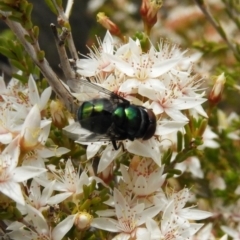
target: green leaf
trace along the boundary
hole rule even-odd
[[[38,26],[34,26],[33,29],[33,34],[35,39],[38,39],[39,35],[39,27]]]
[[[89,209],[91,204],[92,203],[90,199],[86,199],[88,200],[84,200],[86,201],[82,204],[81,205],[79,208],[79,211],[81,211]]]
[[[0,53],[7,57],[7,58],[11,59],[15,59],[16,57],[16,56],[11,50],[6,48],[2,46],[0,46]]]
[[[24,58],[23,53],[24,51],[22,47],[18,42],[14,41],[9,41],[10,49],[12,49],[14,52],[16,56],[15,59],[22,60]]]
[[[62,0],[56,0],[56,4],[61,8],[62,8]]]
[[[24,38],[31,44],[34,44],[34,41],[31,36],[30,36],[26,34],[25,36],[24,34]]]
[[[22,83],[24,84],[27,83],[28,79],[26,76],[23,76],[16,73],[15,73],[11,75],[13,76],[12,77],[17,79]]]
[[[169,169],[168,172],[168,174],[175,175],[181,175],[182,173],[182,171],[178,169]]]
[[[23,64],[16,60],[12,59],[10,59],[10,63],[15,67],[20,70],[24,72],[26,72],[26,68]]]
[[[22,23],[23,27],[27,30],[31,30],[33,26],[32,22],[28,19]]]
[[[21,23],[22,25],[23,23],[23,22],[22,18],[14,15],[12,15],[8,17],[10,20]]]
[[[52,12],[56,15],[58,15],[58,12],[53,3],[51,0],[45,0],[45,2]]]
[[[171,163],[170,162],[172,157],[172,150],[170,149],[168,149],[164,154],[162,158],[162,160],[163,164],[167,165]]]
[[[177,152],[180,152],[182,150],[183,140],[183,135],[181,131],[178,131],[177,134]]]
[[[45,56],[45,52],[42,50],[41,50],[37,52],[37,57],[40,62],[42,62]]]
[[[26,13],[25,11],[27,19],[31,20],[29,19],[31,19],[31,15],[33,7],[33,5],[29,3],[26,8]]]
[[[16,11],[17,13],[16,9],[9,5],[5,3],[0,1],[0,10],[8,12],[12,12],[12,14],[15,14]]]

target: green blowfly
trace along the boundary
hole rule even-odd
[[[117,145],[116,141],[140,139],[145,140],[149,139],[154,135],[156,128],[156,117],[152,110],[144,108],[144,107],[132,104],[129,101],[113,92],[93,83],[83,79],[79,79],[77,80],[69,80],[68,85],[73,92],[83,94],[82,100],[80,101],[80,105],[76,114],[76,117],[82,128],[88,130],[86,134],[82,134],[76,138],[78,141],[83,142],[111,141],[115,150],[117,150],[121,145]]]

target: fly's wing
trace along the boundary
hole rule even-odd
[[[130,103],[129,101],[118,95],[100,86],[90,82],[88,80],[82,79],[78,79],[74,80],[68,80],[67,84],[74,93],[71,93],[81,102],[86,101],[98,98],[106,98],[108,99],[115,105],[122,103],[129,105]]]
[[[125,137],[120,135],[116,135],[114,131],[110,128],[106,134],[100,134],[94,133],[83,128],[81,128],[80,124],[77,122],[74,123],[63,128],[63,131],[64,135],[75,141],[80,142],[105,142],[117,140],[123,140],[127,139]]]

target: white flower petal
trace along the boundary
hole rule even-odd
[[[29,97],[30,101],[32,104],[32,105],[36,104],[38,105],[40,104],[40,100],[38,91],[36,83],[31,74],[29,77],[28,83],[29,91]]]
[[[166,108],[164,109],[166,114],[172,118],[173,120],[178,121],[186,121],[187,123],[188,119],[188,118],[178,110],[173,108]]]
[[[109,218],[105,218],[104,217],[100,218],[94,218],[91,224],[91,226],[96,227],[94,228],[102,229],[106,231],[115,232],[119,232],[118,223],[117,221]]]
[[[186,219],[195,220],[200,220],[208,218],[214,215],[210,212],[194,209],[183,209],[185,210],[181,211],[180,216]]]
[[[113,53],[113,51],[114,43],[113,38],[109,31],[106,31],[106,32],[105,36],[103,40],[102,47],[103,52],[108,53]]]
[[[151,72],[151,77],[155,78],[160,76],[161,75],[162,75],[176,66],[177,64],[182,58],[174,58],[170,59],[164,60],[155,64],[154,65]]]
[[[47,202],[48,204],[53,205],[58,204],[62,202],[66,199],[72,195],[72,193],[66,192],[67,193],[62,193],[54,195],[54,196],[49,198]]]
[[[175,100],[174,101],[172,106],[177,109],[180,110],[188,109],[193,108],[194,108],[199,105],[200,105],[206,101],[208,99],[203,98],[189,97],[183,97],[179,98]]]
[[[160,124],[162,125],[158,125],[155,133],[157,135],[165,135],[175,132],[179,130],[185,125],[188,123],[184,121],[161,121]]]
[[[37,176],[48,170],[43,168],[38,168],[30,166],[23,166],[21,167],[17,167],[17,168],[13,170],[13,177],[12,179],[17,182],[22,182],[29,179]]]
[[[4,134],[0,134],[0,142],[3,144],[9,144],[11,142],[12,138],[12,134],[10,133],[6,133]]]
[[[97,143],[99,142],[88,145],[86,153],[87,157],[87,159],[90,159],[97,154],[97,153],[101,147],[102,145],[102,143]]]
[[[199,106],[195,106],[194,110],[195,110],[201,115],[206,118],[208,118],[208,115],[207,114],[201,105],[197,105]]]
[[[134,77],[135,75],[134,67],[133,69],[132,66],[128,63],[124,61],[118,57],[113,55],[108,54],[107,57],[108,57],[110,61],[114,63],[116,68],[120,71],[124,73],[128,76],[130,77]]]
[[[239,239],[239,235],[238,231],[237,231],[234,229],[227,226],[221,226],[221,229],[235,240]]]
[[[22,141],[21,141],[23,146],[27,148],[30,148],[36,146],[38,142],[38,138],[40,134],[40,127],[41,117],[39,109],[40,108],[36,105],[34,105],[27,116],[24,122],[21,133]]]
[[[17,203],[24,205],[25,203],[22,192],[21,188],[19,184],[13,181],[6,181],[8,182],[4,182],[0,183],[0,191],[7,196],[12,199]]]
[[[45,109],[48,101],[50,98],[52,92],[52,88],[50,87],[49,87],[45,89],[44,90],[41,95],[39,107],[41,111],[42,110]]]
[[[120,153],[121,149],[120,147],[118,150],[114,150],[112,145],[111,144],[107,146],[102,155],[100,159],[98,167],[98,171],[97,172],[99,173],[106,169],[112,162],[117,156]]]
[[[119,92],[129,93],[133,91],[131,90],[134,89],[138,87],[140,83],[138,80],[133,78],[134,79],[128,79],[122,83],[119,89]]]
[[[151,107],[151,108],[156,115],[158,115],[164,112],[165,109],[159,104],[156,102],[152,102]]]
[[[40,211],[30,205],[27,204],[26,207],[30,218],[33,222],[36,229],[38,233],[43,233],[47,235],[51,235],[49,233],[49,228],[47,223],[44,217]]]
[[[69,216],[62,221],[54,228],[52,232],[52,236],[53,240],[59,240],[63,238],[66,234],[72,227],[74,223],[76,216],[77,215],[71,215]]]
[[[160,152],[159,147],[156,141],[155,142],[153,138],[142,142],[138,140],[131,141],[133,142],[127,141],[126,146],[127,150],[130,152],[139,156],[148,157],[152,158],[160,167],[161,165],[161,156]]]

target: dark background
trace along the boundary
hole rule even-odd
[[[46,4],[44,0],[30,0],[29,2],[33,3],[32,21],[34,25],[39,26],[40,32],[39,38],[39,42],[41,49],[45,51],[46,58],[49,62],[51,66],[55,71],[61,75],[61,71],[59,67],[59,59],[58,54],[56,49],[53,35],[50,26],[51,22],[57,25],[57,16],[53,14]],[[69,20],[72,27],[72,31],[73,37],[77,51],[81,52],[82,54],[86,54],[88,50],[87,49],[86,44],[89,34],[90,29],[92,28],[93,24],[96,24],[95,16],[92,16],[92,14],[87,13],[86,8],[88,0],[81,1],[79,0],[75,0],[71,15]],[[5,76],[11,76],[11,69],[5,56],[0,55],[0,74],[4,73]],[[8,28],[3,21],[0,21],[0,33]]]

